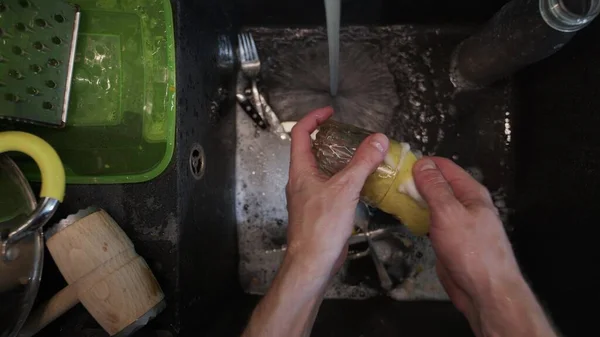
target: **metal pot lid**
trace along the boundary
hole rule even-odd
[[[43,261],[43,237],[41,229],[14,244],[7,250],[7,254],[0,255],[0,318],[0,337],[15,336],[23,325],[33,305],[39,286]],[[17,166],[8,156],[0,154],[0,240],[23,222],[36,208],[36,200],[27,181]]]

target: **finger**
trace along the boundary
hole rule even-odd
[[[333,109],[330,107],[326,107],[309,113],[298,122],[293,128],[291,134],[291,156],[290,171],[316,170],[317,167],[315,158],[312,152],[312,145],[310,136],[313,131],[333,114]]]
[[[417,188],[433,213],[439,213],[445,216],[464,211],[463,207],[456,198],[450,185],[432,158],[426,157],[416,162],[413,168],[413,175]]]
[[[357,149],[350,162],[346,167],[332,178],[332,182],[342,184],[358,193],[363,187],[368,176],[373,173],[383,160],[389,148],[389,140],[384,134],[373,134],[366,138]]]
[[[451,160],[445,158],[433,157],[432,160],[434,161],[444,177],[448,182],[452,189],[457,200],[464,206],[468,208],[476,206],[481,206],[494,209],[495,207],[488,190],[478,182],[467,172]]]

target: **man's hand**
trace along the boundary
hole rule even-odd
[[[430,207],[431,217],[430,238],[438,259],[437,270],[440,279],[448,294],[455,305],[468,319],[476,335],[483,336],[556,336],[536,299],[521,275],[510,244],[488,191],[465,171],[448,159],[438,158],[423,158],[414,165],[413,172],[416,186]]]
[[[310,266],[313,277],[328,281],[332,273],[338,270],[345,258],[347,241],[352,234],[356,206],[359,199],[359,195],[367,178],[383,160],[389,146],[389,140],[383,134],[375,134],[368,137],[361,145],[346,168],[330,179],[319,171],[312,149],[310,134],[323,122],[333,114],[331,107],[312,112],[295,125],[292,131],[291,160],[287,193],[289,220],[288,229],[288,255],[295,260]]]
[[[334,111],[330,108],[324,108],[311,113],[298,122],[292,131],[291,158],[287,195],[289,219],[288,226],[288,247],[286,255],[268,292],[255,310],[243,336],[248,337],[288,336],[292,337],[309,335],[326,288],[333,274],[338,270],[345,258],[347,250],[347,241],[352,233],[355,211],[359,198],[359,194],[367,178],[383,160],[389,146],[389,141],[384,135],[378,134],[372,135],[365,139],[346,168],[331,178],[326,177],[319,170],[313,153],[310,135],[319,125],[331,116]]]

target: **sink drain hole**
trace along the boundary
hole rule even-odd
[[[204,174],[205,168],[205,154],[203,148],[199,144],[195,144],[192,148],[190,154],[189,163],[191,172],[193,177],[198,180],[201,179]]]

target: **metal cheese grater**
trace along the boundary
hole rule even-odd
[[[61,0],[0,0],[0,119],[6,119],[39,124],[56,127],[63,127],[66,122],[80,13],[76,6]]]

